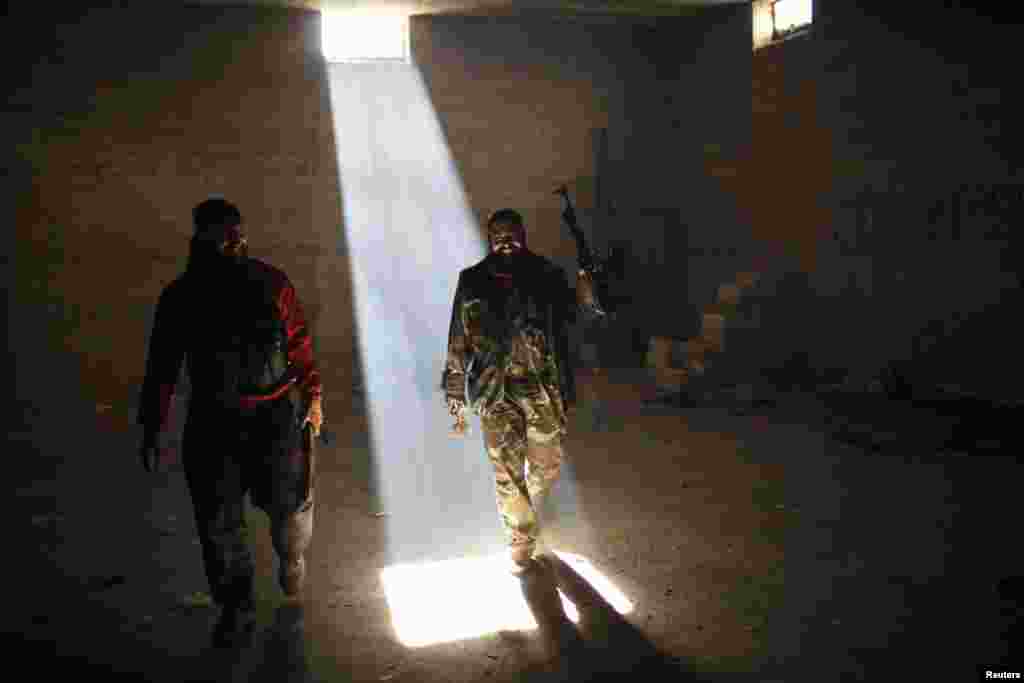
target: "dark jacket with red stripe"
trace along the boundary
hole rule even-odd
[[[209,402],[222,390],[223,372],[220,353],[255,314],[277,315],[285,324],[289,359],[296,385],[309,397],[320,397],[322,392],[321,380],[313,356],[312,340],[296,290],[283,271],[258,260],[247,258],[229,278],[180,276],[164,289],[157,304],[140,401],[138,421],[149,434],[154,434],[166,425],[171,402],[182,366],[185,361],[191,386],[191,401],[194,405]],[[239,397],[240,407],[274,399],[283,394],[287,386],[269,395]]]

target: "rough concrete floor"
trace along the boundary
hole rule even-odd
[[[242,654],[216,653],[205,648],[216,611],[202,605],[206,587],[181,468],[147,476],[136,463],[137,431],[130,426],[131,408],[115,406],[98,415],[93,406],[20,406],[23,422],[9,432],[7,454],[19,462],[11,493],[16,544],[5,560],[8,640],[32,673],[100,674],[101,680],[398,681],[710,680],[795,681],[980,680],[978,670],[997,666],[1009,647],[1000,640],[1009,623],[994,587],[1000,578],[1023,575],[1019,557],[1018,466],[1012,457],[942,454],[935,447],[935,417],[905,409],[898,446],[870,452],[830,438],[825,403],[812,393],[790,393],[742,412],[718,400],[695,409],[644,406],[639,399],[651,396],[642,373],[616,370],[601,376],[580,375],[580,403],[568,447],[580,518],[555,525],[554,548],[585,556],[628,596],[635,608],[620,618],[567,563],[524,581],[521,592],[543,627],[412,649],[396,641],[380,579],[384,542],[382,521],[374,515],[369,447],[360,412],[331,422],[347,426],[330,447],[322,446],[318,514],[307,597],[301,610],[283,605],[273,579],[274,563],[262,515],[251,515],[259,569],[260,627],[254,647]],[[552,596],[555,583],[581,613],[579,628],[568,628]]]

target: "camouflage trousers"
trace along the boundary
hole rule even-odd
[[[535,550],[540,531],[539,513],[545,498],[558,478],[563,457],[562,438],[564,431],[553,405],[548,399],[514,398],[507,397],[488,407],[480,417],[485,447],[494,469],[498,508],[510,548]]]
[[[301,449],[301,434],[293,418],[295,407],[289,400],[277,400],[247,411],[228,411],[191,405],[183,439],[183,464],[193,506],[206,573],[214,601],[221,605],[248,605],[254,601],[254,563],[247,536],[246,497],[269,516],[272,544],[280,561],[292,564],[305,554],[312,537],[314,501],[307,454]]]

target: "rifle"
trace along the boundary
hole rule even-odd
[[[316,459],[315,440],[312,434],[312,425],[308,423],[303,426],[301,438],[302,449],[306,457],[306,475],[305,479],[303,501],[308,500],[313,490],[315,483],[315,473]]]
[[[608,287],[607,274],[604,265],[595,255],[587,243],[584,233],[577,223],[574,209],[568,194],[567,187],[563,184],[553,193],[562,197],[564,206],[562,217],[576,241],[580,276],[577,280],[578,293],[581,309],[602,318],[608,314],[601,303],[608,301]]]

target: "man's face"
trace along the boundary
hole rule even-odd
[[[235,263],[241,262],[247,254],[247,239],[241,225],[232,226],[211,226],[204,228],[200,235],[201,239],[217,252],[226,262]]]
[[[524,247],[523,232],[523,227],[512,222],[500,222],[493,224],[489,230],[489,239],[492,253],[502,256],[512,256],[521,253]]]

